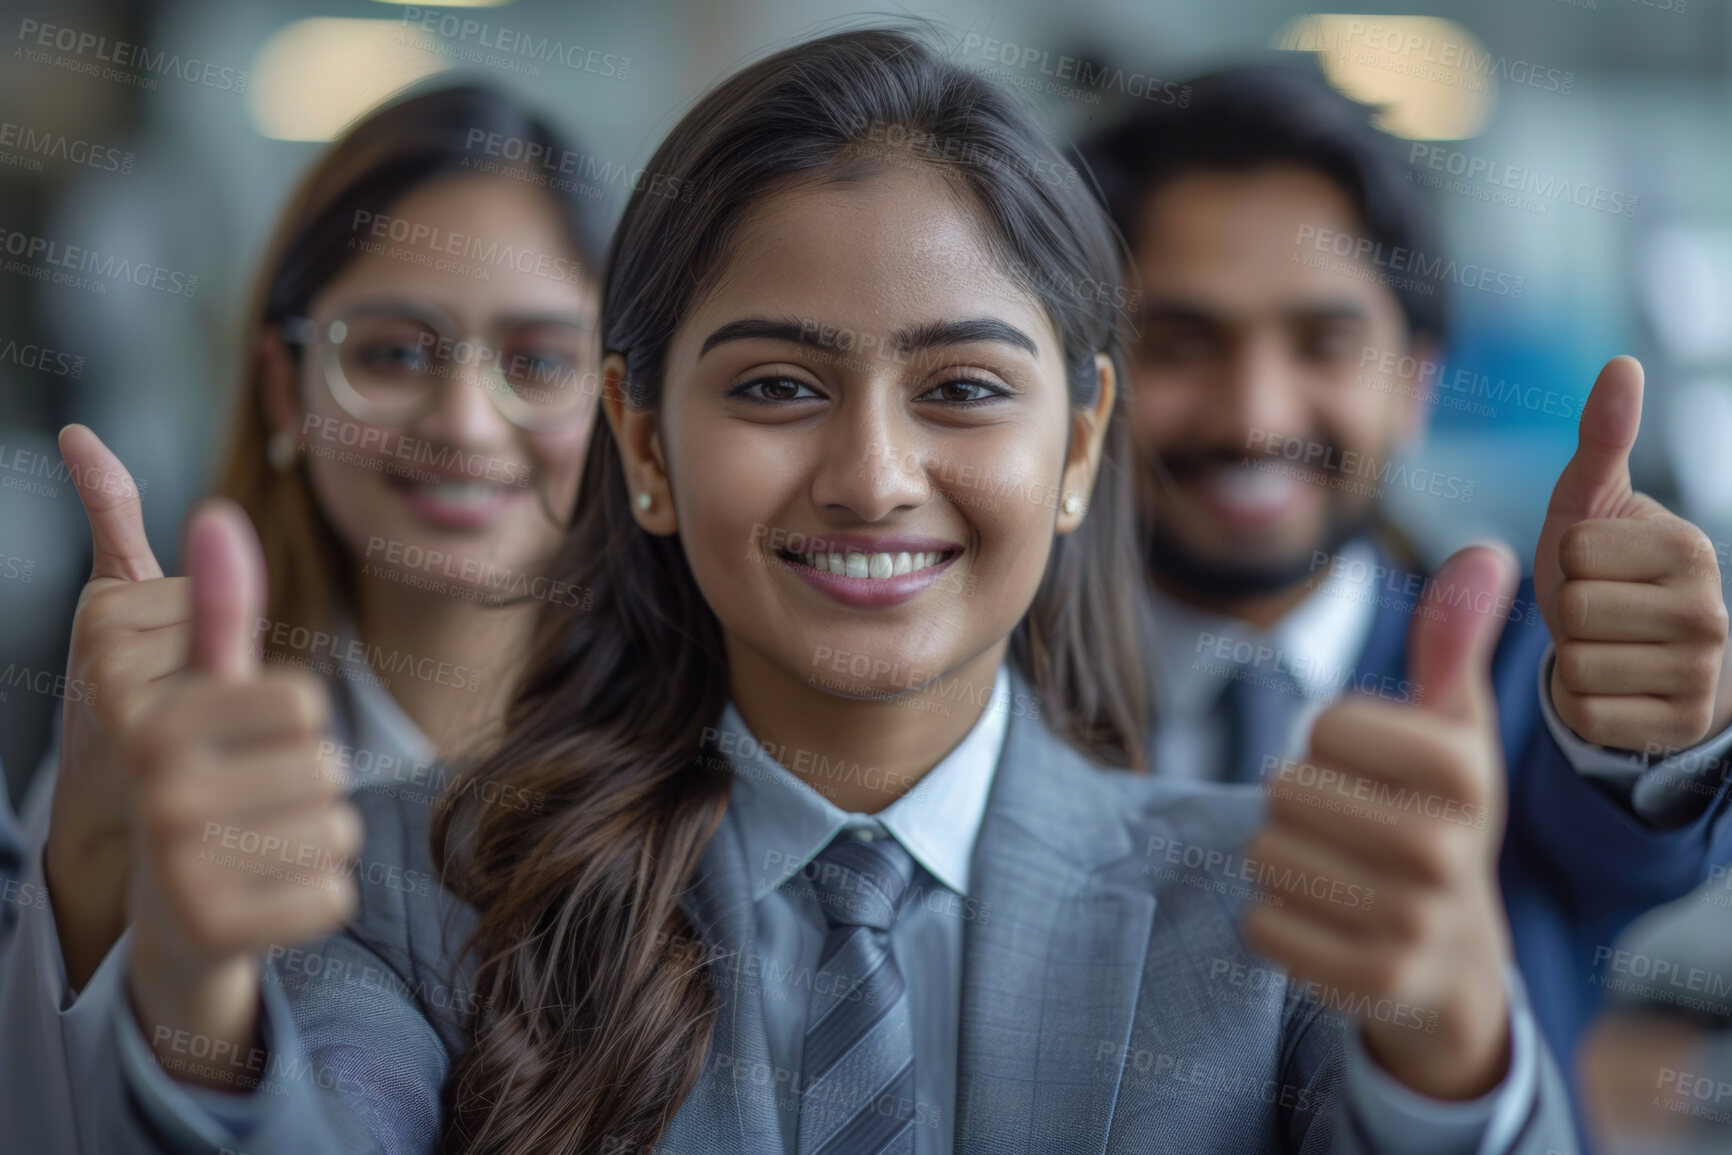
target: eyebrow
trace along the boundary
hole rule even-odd
[[[571,311],[555,309],[528,309],[502,312],[489,320],[489,329],[518,327],[528,325],[562,324],[592,332],[599,326],[595,310]],[[357,313],[388,316],[395,314],[419,316],[431,311],[450,321],[456,322],[454,314],[442,304],[406,297],[362,298],[351,307]]]
[[[1038,347],[1031,337],[1013,325],[990,317],[932,322],[892,332],[891,342],[901,356],[936,347],[983,342],[1006,344],[1038,357]],[[774,340],[797,344],[833,353],[846,351],[856,343],[856,334],[849,330],[786,318],[746,318],[724,324],[705,339],[699,353],[700,358],[719,345],[738,340]]]
[[[1275,313],[1281,320],[1326,321],[1350,321],[1369,322],[1369,311],[1358,301],[1342,300],[1338,301],[1305,301],[1279,306]],[[1152,302],[1143,309],[1141,323],[1176,322],[1218,327],[1235,323],[1239,318],[1204,307],[1183,302]]]

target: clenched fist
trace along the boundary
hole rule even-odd
[[[333,931],[352,916],[357,900],[350,864],[362,845],[360,814],[345,800],[346,786],[317,756],[329,719],[329,692],[319,679],[298,669],[261,672],[248,642],[264,602],[263,562],[251,524],[232,502],[208,502],[191,516],[187,537],[191,613],[189,669],[175,678],[121,734],[121,757],[132,780],[134,937],[128,987],[135,1014],[165,1067],[187,1081],[234,1089],[231,1072],[193,1068],[175,1048],[179,1039],[204,1037],[194,1053],[248,1055],[255,1041],[261,954],[274,944],[314,938]]]
[[[120,461],[87,427],[70,424],[60,435],[61,451],[84,506],[91,527],[94,561],[74,617],[67,673],[70,681],[100,690],[77,701],[69,694],[63,706],[61,747],[46,854],[46,869],[70,985],[82,987],[124,928],[128,838],[131,807],[130,782],[119,763],[117,735],[186,664],[191,635],[191,582],[185,577],[166,578],[146,539],[138,487]]]
[[[1508,1068],[1510,1015],[1504,975],[1512,950],[1495,876],[1506,792],[1489,664],[1518,575],[1516,559],[1506,551],[1474,545],[1457,553],[1437,572],[1410,633],[1409,677],[1423,693],[1423,707],[1358,696],[1344,699],[1318,717],[1304,761],[1316,770],[1282,776],[1269,787],[1267,822],[1245,853],[1258,862],[1266,899],[1253,907],[1243,927],[1247,942],[1301,979],[1323,987],[1331,1003],[1362,1011],[1365,1046],[1383,1068],[1413,1090],[1440,1099],[1472,1099],[1496,1086]],[[1293,887],[1279,882],[1291,878],[1324,879],[1329,886]],[[1334,896],[1369,892],[1374,901],[1347,903]]]
[[[1714,549],[1700,529],[1632,488],[1627,461],[1640,426],[1644,373],[1633,357],[1617,357],[1603,367],[1581,415],[1578,449],[1554,488],[1535,558],[1535,596],[1557,651],[1549,690],[1559,717],[1581,737],[1601,745],[1637,751],[1690,746],[1723,729],[1732,717],[1732,680],[1724,676],[1728,622]]]

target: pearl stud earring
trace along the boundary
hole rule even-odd
[[[1074,515],[1081,509],[1081,502],[1080,497],[1075,493],[1065,495],[1062,506],[1063,512],[1069,515]]]
[[[648,492],[638,492],[636,499],[636,504],[638,509],[642,511],[648,511],[651,507],[653,503],[653,499]]]

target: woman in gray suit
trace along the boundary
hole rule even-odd
[[[585,157],[544,119],[491,89],[448,87],[399,100],[360,121],[313,166],[288,204],[265,262],[247,331],[245,372],[218,489],[261,527],[269,596],[226,638],[243,666],[294,667],[329,686],[335,709],[303,742],[323,772],[311,784],[320,799],[341,794],[348,779],[424,808],[442,791],[451,759],[484,738],[500,716],[540,601],[581,602],[582,592],[550,582],[543,571],[574,501],[578,468],[595,412],[597,267],[606,240],[598,189],[568,176]],[[190,651],[197,624],[189,577],[164,577],[144,535],[136,485],[91,430],[69,427],[61,445],[91,520],[96,562],[76,615],[68,676],[100,691],[65,707],[61,743],[34,791],[15,890],[33,901],[0,911],[0,931],[17,921],[16,943],[0,958],[0,1130],[31,1152],[89,1148],[80,1120],[97,1056],[112,1050],[110,1023],[123,976],[114,946],[127,924],[128,842],[142,813],[117,747],[124,726],[209,658]],[[431,888],[431,880],[384,862],[359,876],[373,885]]]
[[[1116,254],[1101,210],[1013,95],[903,32],[855,30],[786,49],[729,77],[680,120],[649,165],[694,196],[635,194],[616,237],[603,295],[605,432],[591,442],[571,530],[551,570],[596,595],[588,610],[549,604],[500,744],[453,783],[427,832],[401,804],[356,793],[367,824],[364,858],[438,871],[449,889],[423,894],[355,886],[346,865],[359,837],[342,807],[259,802],[265,784],[316,773],[282,719],[320,716],[315,683],[237,675],[178,687],[125,735],[140,768],[139,910],[109,1101],[92,1124],[103,1151],[872,1152],[1523,1152],[1574,1151],[1566,1105],[1511,968],[1493,873],[1498,821],[1440,823],[1392,800],[1392,782],[1495,817],[1499,771],[1486,671],[1496,598],[1514,582],[1512,558],[1492,549],[1465,550],[1443,573],[1478,593],[1415,639],[1427,707],[1347,702],[1319,722],[1311,766],[1367,784],[1348,809],[1302,772],[1269,797],[1140,776],[1135,555],[1120,421]],[[191,524],[194,582],[211,640],[242,616],[253,582],[244,521],[211,509]],[[223,765],[231,791],[198,795],[218,717],[251,753]]]

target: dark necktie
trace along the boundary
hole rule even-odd
[[[866,842],[842,833],[796,878],[811,885],[829,924],[808,1012],[802,1059],[798,1155],[913,1155],[914,1062],[912,1029],[906,987],[891,950],[889,929],[908,890],[914,867],[910,855],[891,837]]]
[[[1222,781],[1235,784],[1261,784],[1266,757],[1287,758],[1294,723],[1308,701],[1294,677],[1280,669],[1257,670],[1240,667],[1223,692],[1217,709],[1226,729],[1227,739]]]

